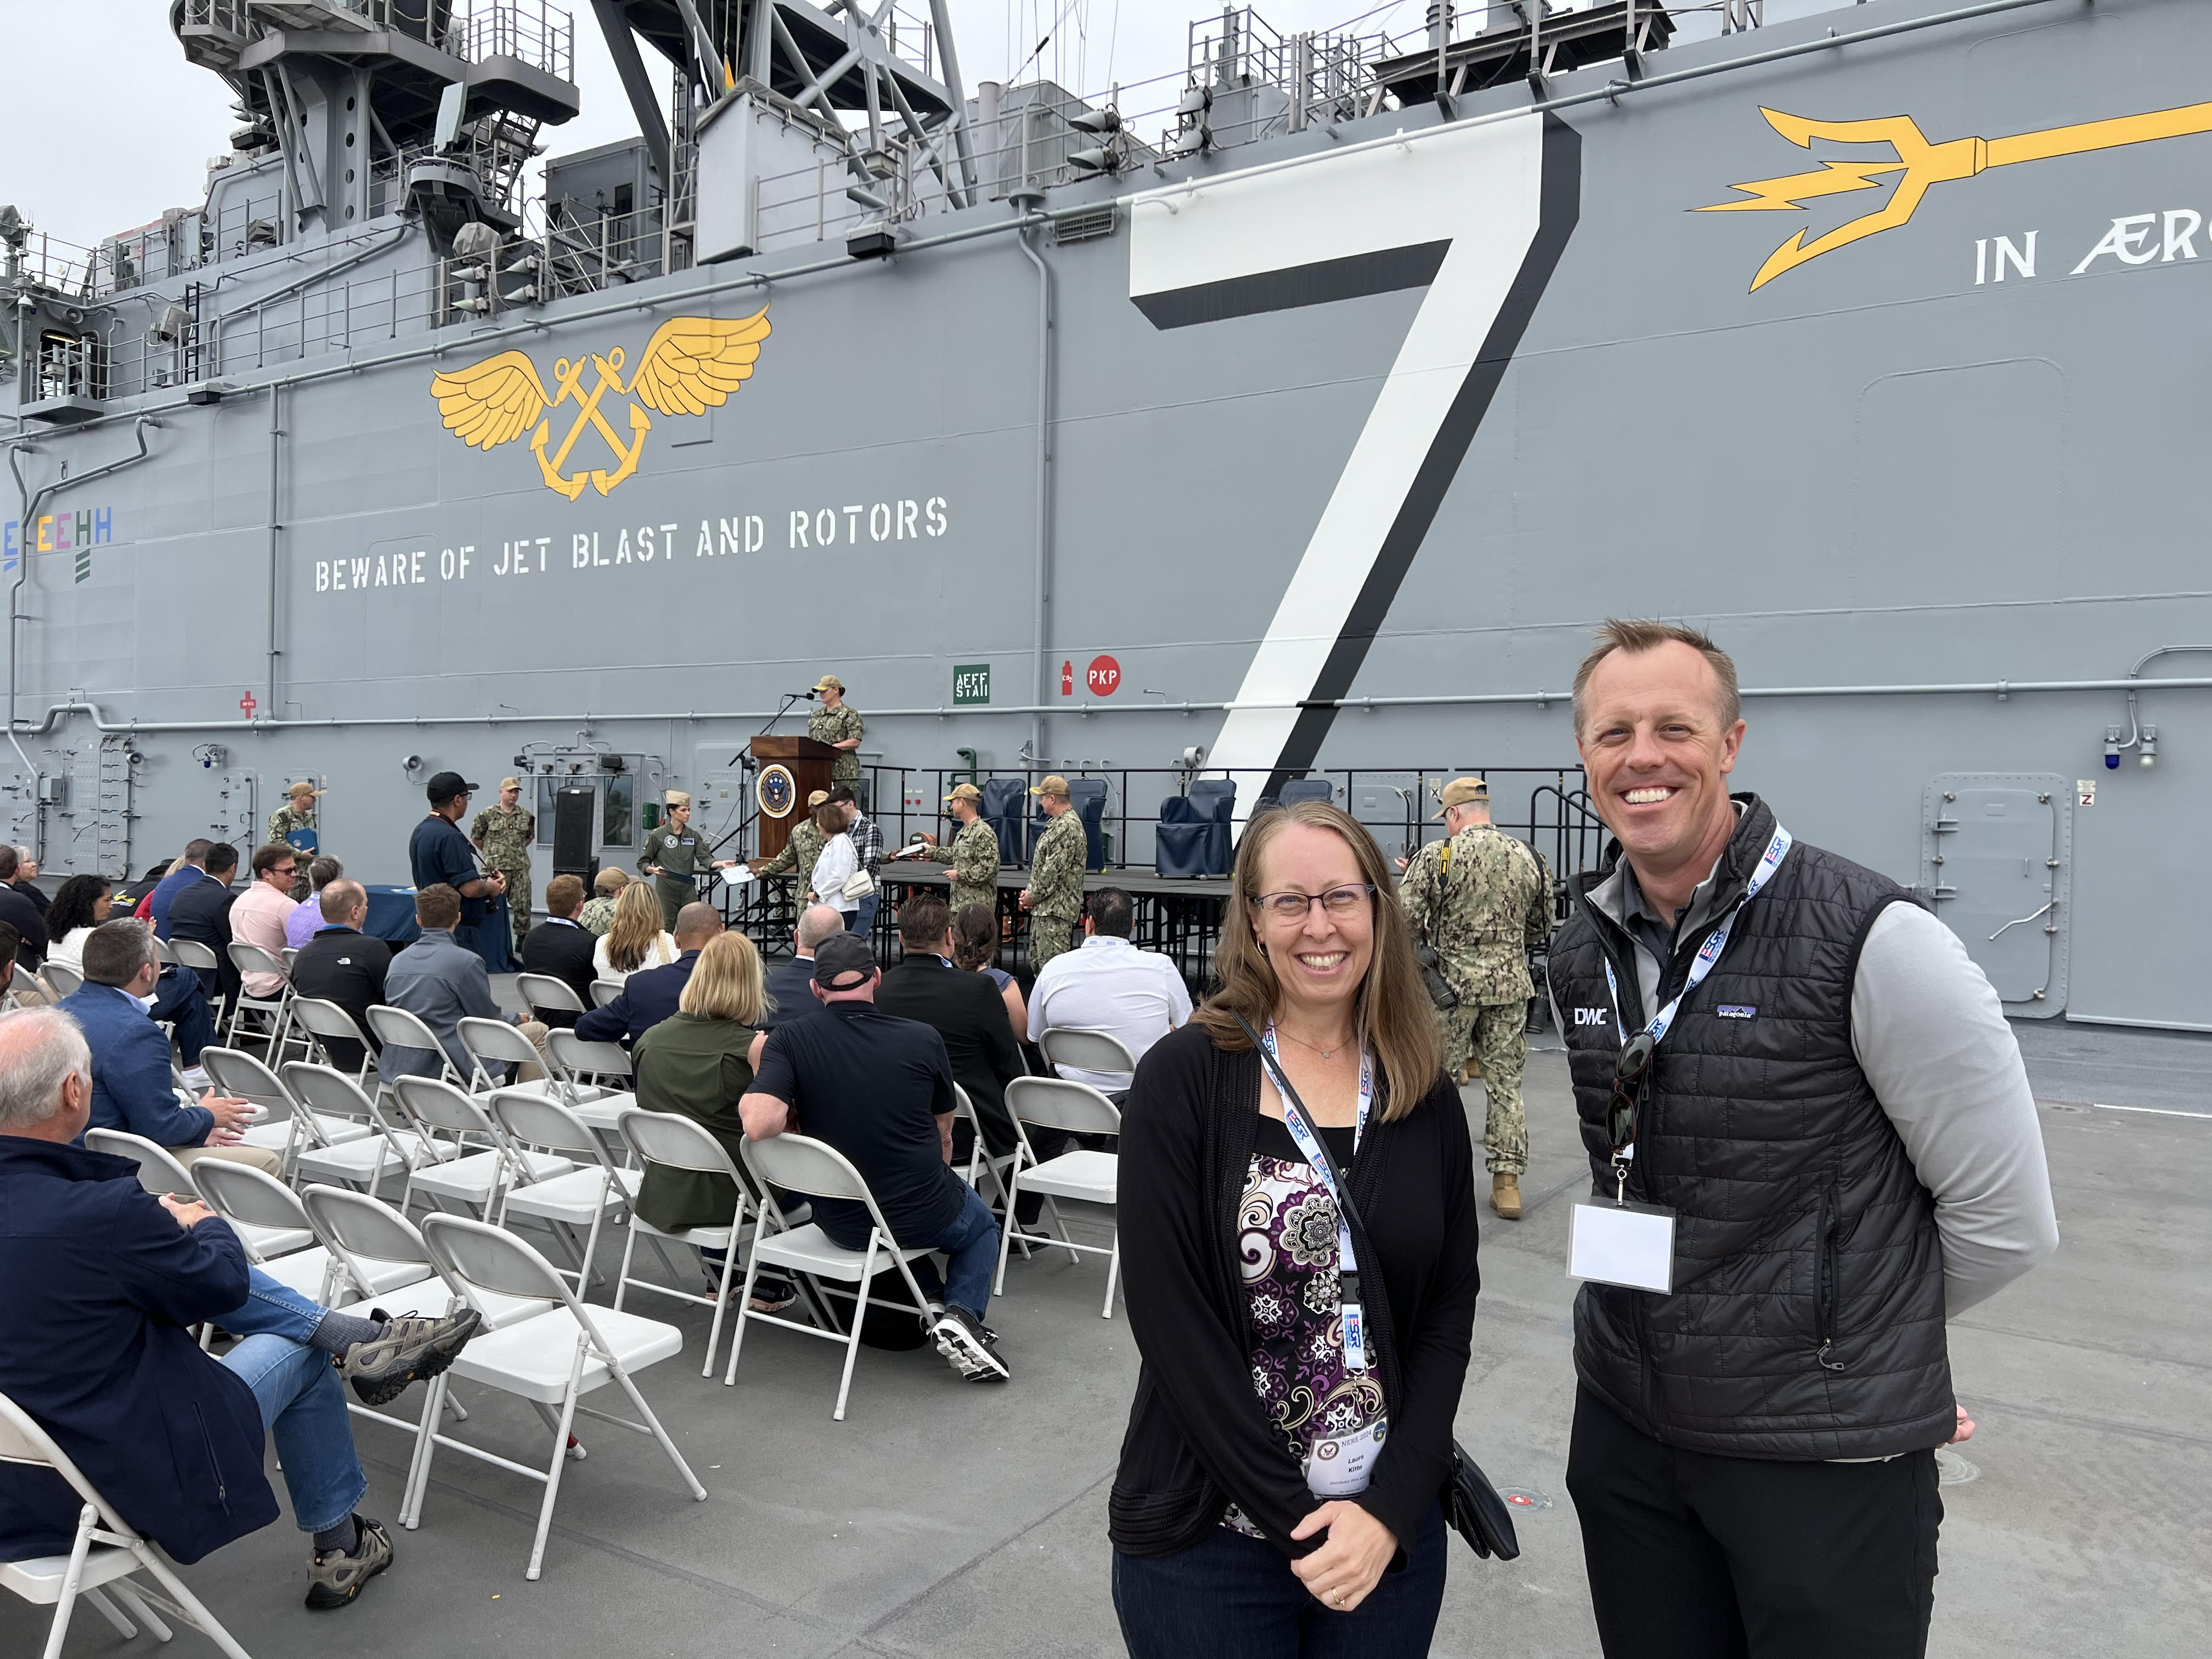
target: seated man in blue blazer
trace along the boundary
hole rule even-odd
[[[240,1145],[242,1130],[257,1114],[249,1102],[216,1096],[211,1089],[197,1106],[180,1101],[173,1076],[171,1042],[152,1019],[149,1006],[161,969],[149,930],[134,919],[118,919],[101,924],[86,939],[82,961],[84,981],[79,989],[59,1004],[82,1032],[93,1049],[90,1126],[135,1133],[163,1146],[187,1165],[200,1157],[216,1157],[251,1164],[281,1179],[283,1163],[276,1152]]]
[[[580,1015],[574,1028],[579,1037],[592,1041],[618,1041],[628,1048],[646,1030],[678,1012],[680,998],[704,946],[725,930],[720,915],[712,906],[695,901],[679,909],[673,937],[680,954],[676,963],[631,974],[621,993],[605,1006]]]
[[[58,1007],[0,1014],[0,1328],[22,1338],[0,1343],[0,1390],[35,1419],[118,1515],[185,1565],[276,1519],[279,1510],[264,1477],[264,1434],[273,1432],[298,1527],[313,1534],[307,1607],[345,1607],[393,1558],[385,1528],[354,1512],[368,1486],[354,1446],[342,1381],[374,1405],[447,1368],[481,1322],[472,1309],[448,1317],[365,1318],[320,1308],[250,1266],[235,1232],[203,1205],[147,1193],[132,1162],[82,1149],[95,1088],[92,1053],[75,1023]],[[0,1463],[0,1560],[70,1552],[80,1501],[53,1471]],[[206,1321],[241,1339],[220,1361],[200,1351],[188,1327]]]

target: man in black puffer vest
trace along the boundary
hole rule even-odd
[[[1744,734],[1733,663],[1703,635],[1654,623],[1607,623],[1575,681],[1575,722],[1595,808],[1617,839],[1602,869],[1580,878],[1575,909],[1552,944],[1550,980],[1600,1203],[1617,1195],[1674,1212],[1670,1293],[1589,1281],[1576,1306],[1577,1400],[1567,1479],[1582,1526],[1596,1620],[1607,1657],[1917,1659],[1925,1650],[1941,1514],[1933,1450],[1972,1431],[1954,1396],[1943,1323],[2050,1255],[2057,1236],[2033,1099],[1997,996],[1954,935],[1887,878],[1784,834],[1764,801],[1725,791]],[[1676,1004],[1634,1099],[1626,1158],[1616,1163],[1609,1109],[1624,1042]],[[1724,946],[1700,983],[1685,991],[1698,957],[1725,922]]]

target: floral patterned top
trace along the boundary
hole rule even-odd
[[[1356,1431],[1385,1415],[1381,1383],[1376,1372],[1347,1370],[1344,1360],[1338,1291],[1338,1214],[1335,1202],[1279,1119],[1262,1115],[1238,1212],[1238,1251],[1245,1293],[1254,1388],[1269,1419],[1303,1464],[1315,1439]],[[1353,1130],[1322,1127],[1319,1132],[1340,1170],[1352,1164]],[[1232,1502],[1222,1524],[1255,1537],[1262,1535]]]

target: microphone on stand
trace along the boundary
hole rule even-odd
[[[819,693],[815,690],[811,688],[804,690],[786,694],[793,700],[803,699],[811,701],[818,700]]]

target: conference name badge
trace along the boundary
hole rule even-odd
[[[1306,1478],[1310,1491],[1319,1498],[1345,1498],[1364,1492],[1370,1484],[1372,1470],[1387,1436],[1387,1419],[1379,1419],[1358,1431],[1340,1436],[1325,1437],[1313,1443],[1306,1461]]]
[[[1640,1203],[1580,1202],[1571,1206],[1570,1260],[1567,1270],[1570,1278],[1624,1287],[1671,1294],[1675,1212],[1663,1207]]]

